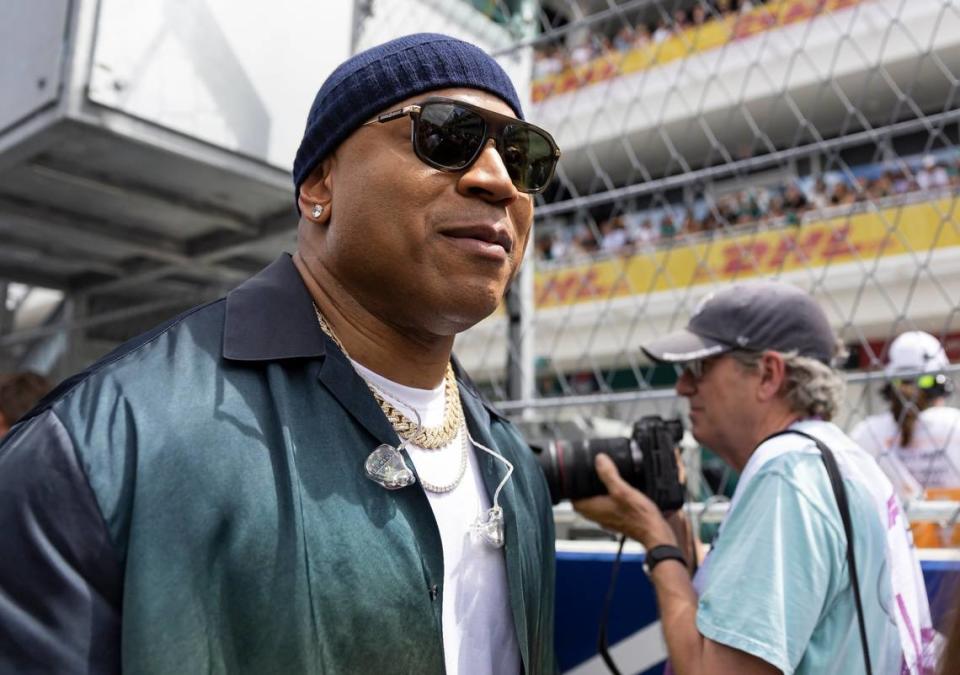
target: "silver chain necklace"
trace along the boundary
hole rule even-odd
[[[422,487],[426,490],[436,494],[441,494],[450,492],[456,488],[462,480],[466,471],[468,460],[468,440],[466,430],[462,425],[458,433],[461,438],[461,444],[460,461],[456,476],[449,482],[445,484],[437,484],[430,482],[424,478],[422,471],[419,476]]]

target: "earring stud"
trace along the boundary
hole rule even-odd
[[[312,218],[319,218],[323,214],[324,208],[321,204],[314,204],[312,211]]]

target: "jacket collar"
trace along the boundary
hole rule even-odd
[[[227,294],[223,346],[223,356],[229,360],[244,361],[267,361],[302,358],[318,358],[327,355],[328,339],[319,327],[310,295],[289,254],[284,253],[266,268]],[[452,355],[452,363],[456,377],[462,388],[480,402],[490,415],[505,420],[505,416],[485,397],[460,364],[456,357]]]
[[[469,395],[477,401],[484,409],[487,416],[506,422],[508,419],[480,390],[460,363],[456,356],[452,353],[451,361],[456,379],[460,385],[461,393]],[[489,419],[485,420],[489,423]]]
[[[315,317],[312,299],[289,254],[284,253],[265,269],[230,292],[226,298],[223,350],[225,359],[240,361],[270,361],[286,359],[322,357],[326,352],[324,336]]]
[[[379,409],[348,361],[321,330],[316,318],[313,301],[289,254],[285,253],[260,272],[227,294],[222,355],[228,360],[252,362],[333,357],[324,359],[320,378],[348,410],[360,410],[369,414],[360,415],[368,429],[382,442],[398,443],[392,428],[382,415],[370,414]],[[507,419],[482,394],[454,356],[451,361],[462,392],[474,399],[483,409],[486,423],[492,417]]]

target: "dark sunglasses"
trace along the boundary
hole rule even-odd
[[[561,153],[555,141],[548,132],[527,122],[456,100],[439,97],[432,97],[420,103],[382,114],[364,125],[389,122],[408,115],[412,120],[411,139],[414,151],[418,158],[428,165],[444,171],[454,172],[468,169],[486,147],[488,139],[493,139],[511,180],[517,189],[526,193],[539,193],[545,189],[552,177]]]

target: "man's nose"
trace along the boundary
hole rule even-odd
[[[476,196],[495,203],[503,202],[507,205],[519,198],[521,194],[514,185],[504,164],[501,156],[495,146],[493,139],[488,139],[487,144],[473,163],[461,176],[458,182],[458,189],[465,195]]]
[[[696,380],[687,368],[683,368],[681,371],[675,387],[677,394],[681,396],[688,397],[692,395],[696,392]]]

